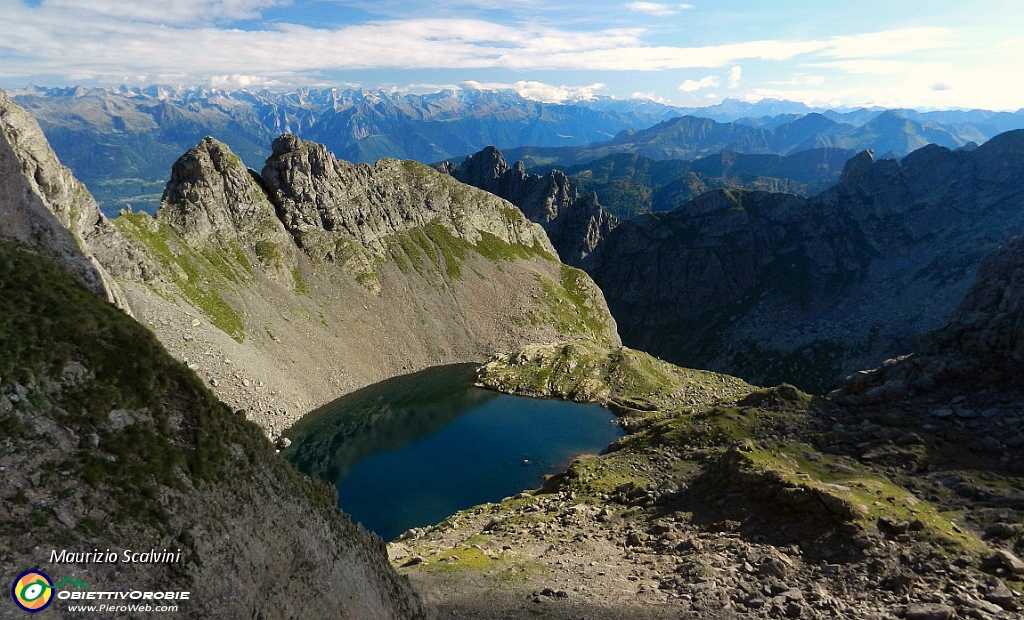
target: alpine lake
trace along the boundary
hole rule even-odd
[[[293,443],[281,453],[301,471],[336,485],[341,509],[385,540],[392,540],[408,529],[435,524],[458,511],[542,486],[545,476],[564,471],[575,456],[600,452],[624,434],[611,413],[600,405],[508,396],[473,386],[474,363],[437,367],[378,383],[345,396],[308,414],[284,434]]]

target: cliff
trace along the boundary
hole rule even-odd
[[[34,118],[0,90],[0,176],[4,181],[0,186],[0,234],[37,248],[57,261],[87,286],[127,311],[128,306],[120,290],[90,248],[99,244],[115,251],[124,244],[115,231],[101,214],[96,203],[83,185],[57,159]]]

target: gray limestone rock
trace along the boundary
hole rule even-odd
[[[337,258],[339,240],[354,239],[364,248],[379,254],[386,252],[385,238],[391,235],[433,223],[442,226],[451,234],[471,243],[479,243],[482,233],[488,233],[511,245],[536,246],[553,255],[555,251],[541,229],[533,225],[511,206],[496,197],[467,188],[452,179],[416,162],[384,159],[373,166],[337,160],[323,145],[304,141],[292,135],[284,135],[274,141],[273,152],[262,172],[270,198],[286,228],[302,249],[313,256],[331,260]]]
[[[219,252],[235,243],[243,249],[252,263],[261,265],[273,276],[290,282],[297,263],[296,248],[280,220],[264,189],[261,176],[249,169],[225,144],[207,136],[177,161],[172,168],[171,177],[165,189],[157,219],[167,224],[193,246],[211,248]]]

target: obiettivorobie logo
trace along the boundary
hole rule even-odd
[[[89,589],[85,584],[71,577],[67,577],[55,586],[49,576],[39,570],[30,570],[20,575],[14,582],[11,589],[11,595],[17,605],[26,612],[35,613],[46,609],[51,603],[54,597],[53,590],[63,587],[69,584],[80,588]]]
[[[21,574],[12,584],[11,595],[16,605],[24,611],[31,613],[42,611],[50,606],[54,598],[70,604],[69,611],[96,612],[173,612],[178,610],[178,602],[190,600],[191,591],[157,591],[145,590],[93,591],[85,584],[71,577],[66,577],[55,586],[47,574],[39,570],[30,570]],[[67,588],[72,586],[81,590],[69,591]],[[62,588],[60,592],[53,592]]]

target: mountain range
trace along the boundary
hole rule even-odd
[[[31,112],[38,120],[56,152],[92,190],[111,216],[127,202],[154,212],[170,166],[180,154],[208,135],[219,137],[251,167],[258,168],[269,154],[268,144],[281,133],[294,133],[321,143],[343,160],[372,163],[385,157],[431,162],[476,151],[488,145],[510,147],[522,144],[557,145],[583,144],[610,138],[622,130],[641,128],[673,116],[674,108],[649,102],[604,100],[561,105],[529,101],[512,92],[453,90],[423,95],[358,90],[306,89],[291,92],[192,90],[152,87],[144,89],[29,88],[12,93],[12,98]]]
[[[617,153],[586,163],[568,167],[561,171],[572,180],[583,194],[593,192],[604,209],[622,221],[647,212],[669,211],[712,189],[747,189],[799,194],[805,196],[814,195],[835,184],[846,162],[856,152],[848,149],[822,148],[795,152],[786,156],[771,154],[748,154],[726,151],[691,160],[656,160],[629,153]]]
[[[728,150],[740,153],[785,155],[812,148],[872,149],[880,155],[903,155],[930,142],[953,148],[980,143],[1002,131],[1024,127],[1024,114],[977,111],[924,113],[910,110],[821,110],[787,102],[767,101],[754,104],[730,101],[704,109],[681,109],[648,101],[601,98],[555,103],[528,100],[512,91],[450,90],[420,95],[380,91],[303,89],[288,92],[197,90],[153,86],[146,88],[91,89],[82,87],[55,89],[28,87],[11,95],[37,118],[58,156],[84,181],[110,218],[128,202],[137,210],[155,212],[171,165],[181,153],[209,134],[224,142],[249,166],[257,170],[270,153],[267,144],[284,132],[323,144],[340,159],[371,164],[381,158],[410,159],[426,163],[460,159],[487,146],[500,147],[511,161],[523,160],[528,168],[567,168],[617,153],[632,153],[652,159],[694,159]],[[620,216],[643,211],[608,202]],[[712,180],[703,185],[710,189],[723,184]],[[777,189],[817,190],[775,185]]]
[[[510,159],[523,161],[527,168],[546,167],[563,168],[597,160],[612,154],[629,153],[657,160],[698,158],[726,151],[751,154],[771,154],[786,155],[811,149],[834,148],[859,151],[872,150],[885,157],[899,157],[931,143],[950,148],[971,147],[999,133],[994,127],[967,123],[944,124],[928,121],[922,124],[905,117],[899,111],[887,110],[878,113],[862,124],[851,124],[834,120],[820,113],[811,113],[774,126],[755,127],[739,121],[721,123],[707,117],[683,116],[670,119],[643,130],[625,130],[608,141],[579,146],[553,147],[525,146],[506,150]]]

